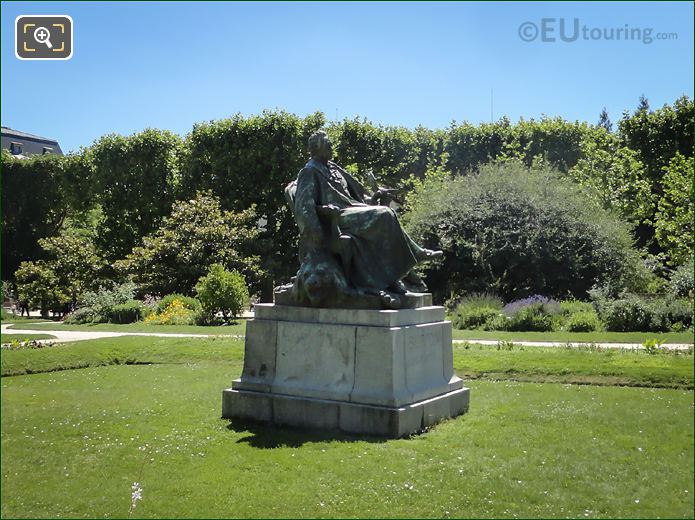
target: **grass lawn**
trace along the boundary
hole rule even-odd
[[[245,320],[240,320],[232,325],[220,326],[167,325],[146,324],[142,322],[128,324],[113,324],[109,323],[93,324],[65,324],[61,322],[42,323],[38,324],[34,323],[18,323],[9,327],[14,330],[60,330],[126,332],[169,333],[218,335],[244,335],[246,326]]]
[[[240,363],[223,360],[173,365],[113,366],[2,378],[2,517],[126,517],[130,504],[130,485],[137,480],[143,489],[143,499],[134,511],[133,517],[513,517],[693,517],[693,393],[675,390],[472,381],[471,412],[411,439],[383,440],[233,424],[219,418],[222,391],[240,371]]]
[[[479,378],[499,380],[517,380],[542,382],[583,383],[610,385],[646,386],[693,389],[693,354],[675,353],[650,355],[643,351],[574,349],[566,348],[516,347],[512,350],[498,350],[494,347],[456,344],[454,348],[454,368],[465,378]],[[3,352],[1,359],[1,374],[5,376],[109,365],[166,364],[197,363],[202,362],[229,363],[241,369],[244,351],[243,340],[224,337],[200,338],[165,338],[128,336],[60,344],[40,349],[22,349]]]
[[[557,331],[549,332],[518,332],[496,331],[464,330],[453,329],[453,338],[463,340],[485,340],[518,341],[568,342],[577,343],[636,343],[641,344],[648,339],[656,339],[668,343],[693,344],[693,331],[664,333],[644,332],[592,332],[584,333]]]

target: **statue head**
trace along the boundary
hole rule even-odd
[[[325,131],[319,130],[310,136],[308,142],[308,148],[310,155],[314,158],[323,162],[326,162],[332,158],[332,144],[328,136]]]

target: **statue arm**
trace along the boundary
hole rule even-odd
[[[301,237],[307,238],[314,243],[322,237],[322,229],[317,212],[316,207],[319,196],[319,188],[314,174],[309,168],[305,168],[300,171],[297,181],[297,187],[295,195],[295,215]]]

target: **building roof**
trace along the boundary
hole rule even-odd
[[[2,126],[1,128],[1,132],[3,136],[11,136],[23,139],[49,143],[57,145],[58,144],[57,140],[50,138],[39,136],[16,130],[8,127]]]

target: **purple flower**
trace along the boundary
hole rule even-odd
[[[522,309],[529,306],[538,304],[542,305],[547,312],[553,314],[559,311],[559,303],[553,299],[540,295],[532,295],[525,298],[513,301],[503,307],[502,312],[505,316],[511,317],[513,316]]]

